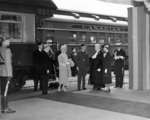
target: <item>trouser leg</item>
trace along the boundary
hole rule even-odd
[[[120,88],[124,87],[123,86],[123,74],[121,74],[120,77]]]
[[[7,103],[5,98],[7,97],[4,97],[5,89],[5,88],[7,81],[6,82],[7,79],[3,77],[2,76],[0,81],[1,83],[1,111],[4,111],[5,110],[7,105],[6,106]]]
[[[82,88],[85,89],[85,74],[83,74],[82,77]]]
[[[47,94],[48,92],[48,76],[44,75],[42,77],[42,94]]]
[[[38,77],[36,75],[36,78],[34,80],[34,90],[36,91],[38,87]]]
[[[119,87],[120,83],[120,79],[118,74],[115,75],[116,79],[116,82],[115,87]]]
[[[81,81],[82,77],[81,74],[78,74],[78,90],[82,89],[81,88]]]
[[[7,92],[6,87],[7,83],[9,80],[10,79],[6,77],[2,77],[0,81],[1,83],[1,111],[5,111],[8,107],[7,93],[5,92]]]
[[[42,77],[40,75],[40,90],[42,90]]]

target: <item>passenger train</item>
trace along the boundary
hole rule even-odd
[[[49,7],[46,0],[44,1],[37,0],[37,3],[44,2],[46,3],[42,4],[29,4],[30,2],[25,2],[25,0],[20,0],[20,2],[14,0],[13,2],[9,1],[5,2],[1,1],[0,8],[0,34],[11,41],[11,47],[13,55],[13,63],[14,75],[13,84],[9,87],[20,89],[24,85],[26,80],[33,78],[33,72],[32,53],[36,46],[37,41],[44,41],[51,37],[55,38],[53,42],[54,51],[58,50],[58,46],[62,44],[68,44],[69,48],[68,50],[68,54],[71,54],[71,49],[75,48],[79,49],[79,45],[83,43],[88,46],[88,53],[90,57],[93,52],[93,46],[95,43],[106,44],[110,44],[112,53],[117,45],[117,43],[121,43],[121,45],[125,50],[128,55],[128,27],[127,23],[125,24],[119,24],[115,21],[111,23],[104,22],[98,21],[83,21],[79,19],[75,19],[71,20],[53,17],[51,9],[56,11],[57,7],[53,4],[51,2]],[[126,62],[127,67],[129,62]],[[23,7],[16,7],[21,6]]]

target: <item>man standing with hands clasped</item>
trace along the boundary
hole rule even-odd
[[[126,55],[125,51],[120,47],[120,43],[116,44],[118,45],[116,50],[114,52],[114,56],[115,64],[114,62],[115,70],[116,83],[115,87],[118,88],[116,87],[122,88],[123,87],[123,83],[124,71],[124,66]]]
[[[89,69],[89,58],[87,52],[86,54],[86,49],[87,47],[83,44],[81,44],[81,48],[78,54],[77,53],[77,58],[75,62],[76,62],[77,67],[78,71],[78,90],[81,90],[81,82],[82,84],[82,89],[85,90],[86,89],[85,84],[85,77]]]

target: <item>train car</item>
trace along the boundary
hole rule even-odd
[[[10,88],[12,88],[8,90],[13,91],[19,89],[25,84],[25,80],[26,80],[33,77],[33,72],[32,53],[33,51],[36,47],[36,25],[37,27],[39,23],[40,25],[40,20],[46,17],[51,17],[52,15],[51,9],[52,10],[58,9],[57,8],[54,3],[50,0],[49,1],[45,0],[17,0],[0,0],[0,36],[4,37],[4,39],[9,39],[11,43],[10,47],[12,51],[13,57],[12,59],[13,63],[13,80],[11,81]]]
[[[115,47],[115,43],[121,42],[123,46],[127,53],[128,41],[128,28],[127,24],[125,25],[114,23],[114,24],[98,22],[94,21],[95,22],[85,21],[80,21],[80,19],[69,20],[65,19],[59,19],[55,18],[53,14],[62,13],[67,13],[64,11],[57,10],[57,6],[50,0],[18,0],[9,1],[7,0],[0,0],[0,35],[4,36],[5,38],[11,40],[11,47],[13,55],[13,63],[14,75],[11,86],[12,89],[20,89],[24,85],[26,80],[33,77],[33,72],[32,53],[36,46],[36,41],[43,41],[50,37],[54,38],[55,48],[62,44],[68,44],[69,48],[68,53],[69,55],[71,51],[75,46],[78,50],[80,44],[83,43],[88,45],[88,52],[90,56],[93,51],[93,44],[98,43],[104,44],[105,43],[109,43],[111,46],[112,52]],[[89,15],[87,12],[81,15]],[[112,18],[107,16],[103,16],[106,18]],[[117,19],[122,19],[121,17]]]
[[[110,51],[111,51],[112,55],[115,48],[116,49],[118,42],[120,45],[125,51],[128,57],[128,26],[127,22],[122,23],[112,22],[91,21],[83,21],[79,19],[68,19],[52,17],[50,18],[45,19],[42,21],[42,25],[39,27],[37,27],[38,37],[38,38],[43,39],[48,36],[52,36],[55,38],[55,42],[59,43],[60,44],[66,44],[69,46],[68,53],[69,54],[71,54],[72,49],[75,48],[79,49],[79,46],[83,43],[87,45],[88,47],[87,51],[90,57],[92,55],[94,50],[93,47],[95,43],[105,44],[109,44],[111,47]],[[128,69],[128,59],[126,59],[125,64],[125,68]]]

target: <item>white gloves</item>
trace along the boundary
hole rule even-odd
[[[99,72],[102,70],[99,68],[96,70]]]
[[[105,69],[104,73],[107,74],[108,69]]]

